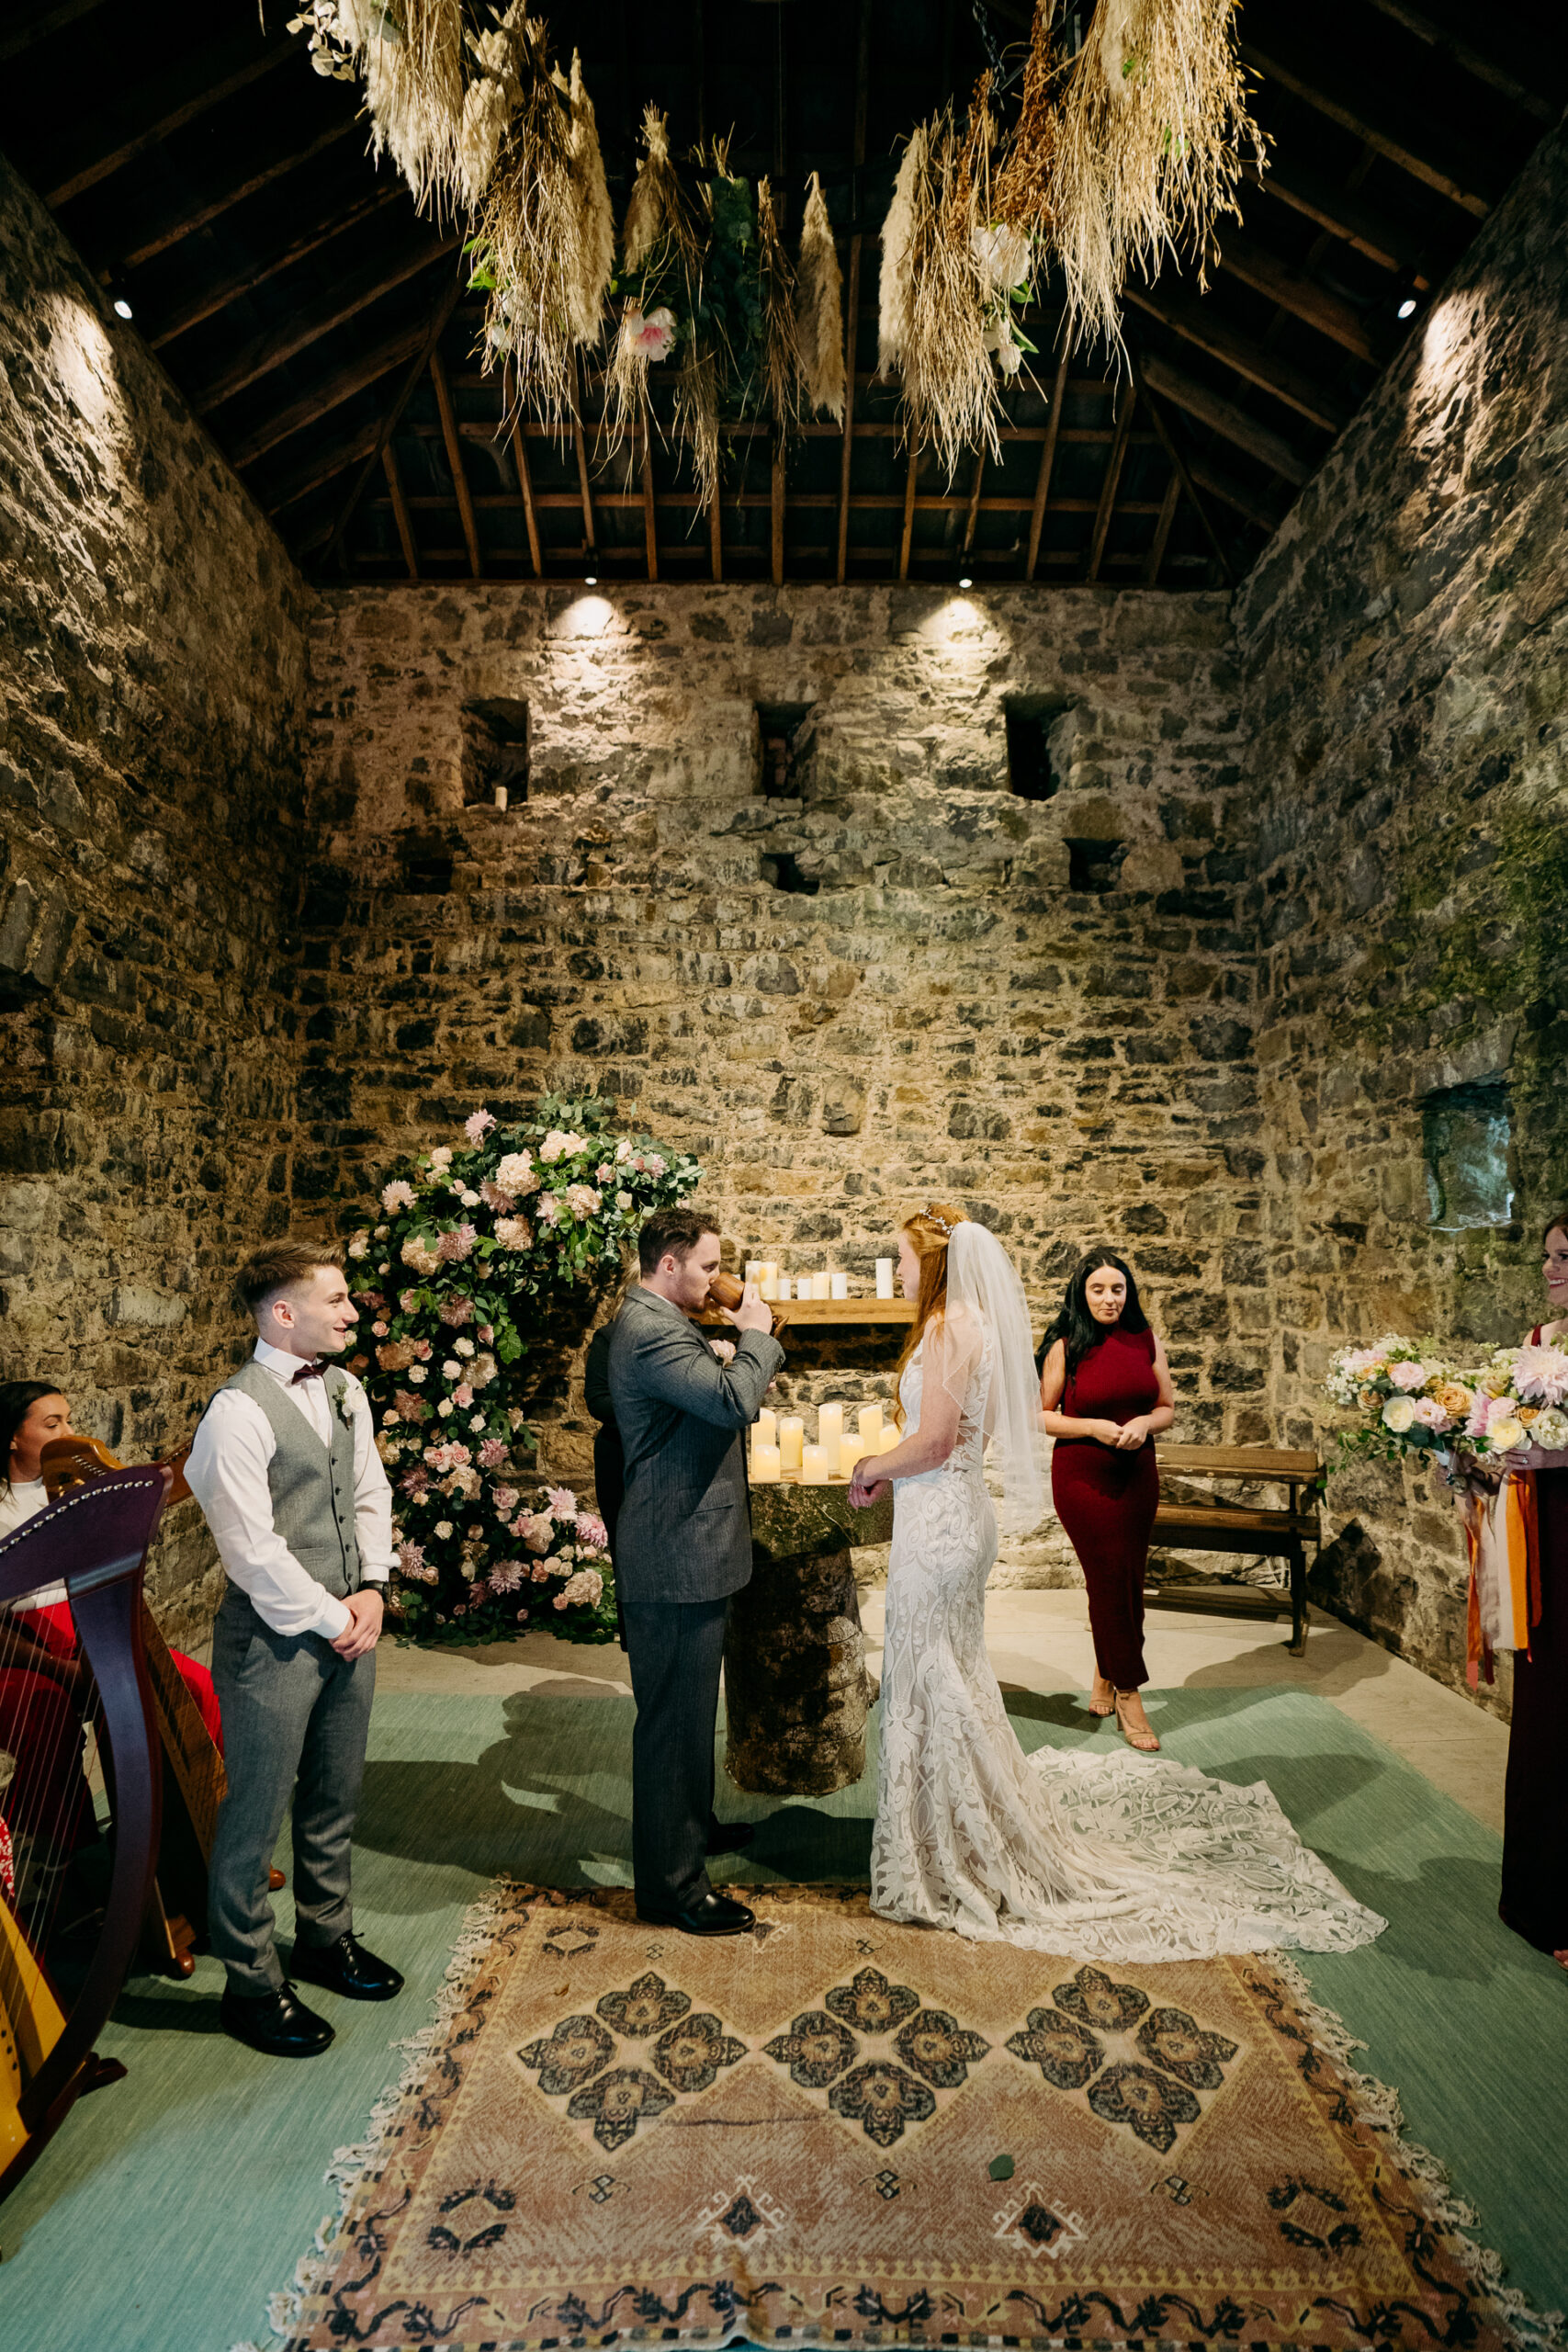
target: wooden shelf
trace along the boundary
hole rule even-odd
[[[916,1310],[915,1303],[902,1299],[853,1298],[846,1300],[777,1301],[778,1310],[787,1317],[787,1329],[811,1325],[832,1325],[907,1326],[914,1321]]]

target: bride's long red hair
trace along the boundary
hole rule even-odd
[[[947,1296],[948,1249],[953,1231],[965,1219],[963,1212],[945,1203],[935,1203],[908,1218],[900,1229],[908,1238],[919,1263],[919,1283],[915,1313],[894,1373],[895,1419],[903,1427],[903,1409],[897,1399],[898,1385],[904,1370],[921,1343],[929,1322],[944,1315]]]

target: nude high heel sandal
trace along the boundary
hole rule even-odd
[[[1128,1727],[1122,1712],[1122,1702],[1138,1697],[1137,1690],[1115,1690],[1114,1694],[1117,1724],[1127,1745],[1136,1752],[1151,1754],[1160,1752],[1160,1740],[1151,1728],[1136,1734]]]

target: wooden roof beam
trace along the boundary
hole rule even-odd
[[[1364,315],[1301,269],[1227,226],[1221,233],[1218,266],[1370,365],[1380,368],[1386,355],[1369,334]]]
[[[410,579],[416,580],[420,577],[419,559],[412,517],[404,494],[393,441],[388,440],[381,453],[393,513]]]
[[[472,492],[467,477],[450,388],[438,347],[430,350],[429,369],[437,403],[443,435],[472,577],[482,578],[483,566]]]
[[[1408,0],[1371,0],[1371,5],[1468,74],[1495,88],[1511,103],[1548,126],[1556,120],[1568,96],[1560,75],[1552,91],[1544,92],[1521,76],[1540,70],[1533,60],[1516,74],[1502,61],[1480,50],[1445,24]]]
[[[462,233],[455,231],[433,240],[424,238],[389,255],[376,255],[357,272],[338,280],[319,296],[292,313],[285,326],[253,338],[206,380],[185,388],[196,413],[205,415],[292,358],[389,292],[434,266],[459,247]]]
[[[1326,90],[1314,79],[1315,69],[1270,39],[1264,46],[1244,38],[1237,44],[1241,60],[1267,81],[1272,81],[1361,140],[1392,163],[1480,220],[1487,217],[1495,201],[1478,185],[1486,173],[1477,169],[1475,160],[1458,153],[1442,162],[1431,152],[1430,124],[1413,117],[1408,122],[1383,117],[1359,98]],[[1463,143],[1451,135],[1447,143],[1458,152]]]
[[[1143,584],[1151,587],[1157,585],[1159,572],[1164,561],[1171,529],[1181,495],[1180,477],[1173,467],[1143,571]]]
[[[358,128],[356,119],[351,113],[297,146],[271,157],[266,164],[213,195],[188,200],[165,211],[156,222],[144,221],[141,229],[128,232],[131,241],[105,251],[94,241],[94,265],[100,269],[136,268],[166,251],[240,203],[290,173],[304,166]]]
[[[288,245],[262,263],[249,263],[192,291],[146,338],[151,347],[159,351],[185,333],[227,308],[229,304],[279,275],[343,233],[357,226],[389,204],[405,197],[406,192],[400,183],[379,184],[327,220],[315,222],[292,240]]]
[[[1264,497],[1232,476],[1208,458],[1191,453],[1186,460],[1192,481],[1272,536],[1283,518],[1282,513],[1270,505]]]
[[[1147,384],[1158,395],[1181,409],[1299,488],[1309,479],[1315,467],[1283,437],[1242,411],[1235,403],[1188,375],[1156,354],[1145,351],[1139,356]]]
[[[367,458],[375,458],[378,431],[372,423],[333,443],[316,446],[309,458],[285,474],[252,486],[269,518]],[[318,536],[326,537],[326,526]]]
[[[1136,388],[1128,385],[1120,394],[1117,403],[1116,433],[1107,463],[1087,560],[1086,579],[1092,583],[1098,577],[1110,526],[1116,505],[1116,500],[1126,453],[1126,441],[1137,399]]]
[[[643,425],[640,454],[641,496],[644,525],[645,559],[649,582],[655,582],[659,580],[659,556],[657,537],[655,487],[652,465],[652,434],[650,430],[648,397],[645,384],[643,401]]]
[[[521,435],[517,415],[513,408],[511,423],[511,443],[528,539],[533,570],[536,578],[543,576],[543,559],[535,495],[525,442]]]
[[[65,28],[85,16],[105,6],[107,0],[58,0],[52,6],[33,9],[30,15],[0,36],[0,63],[6,62]]]
[[[403,327],[368,352],[342,366],[308,392],[224,447],[229,461],[238,470],[244,470],[266,452],[379,379],[412,356],[423,344],[425,329],[422,322]]]
[[[1064,353],[1059,359],[1052,390],[1046,424],[1043,431],[1042,448],[1032,510],[1023,575],[1026,580],[1034,579],[1056,450],[1061,431],[1062,410],[1068,383],[1069,354]]]
[[[341,548],[350,522],[379,459],[381,451],[389,444],[414,390],[423,379],[429,357],[436,348],[462,289],[460,277],[456,276],[442,290],[424,325],[416,350],[393,400],[380,419],[372,446],[327,537],[326,553],[330,558]]]
[[[51,209],[60,208],[97,185],[224,100],[285,63],[298,62],[301,54],[291,40],[265,42],[254,26],[244,36],[182,57],[179,64],[145,79],[96,120],[90,120],[75,145],[81,158],[74,170],[43,191],[43,200]]]
[[[1301,369],[1269,351],[1247,334],[1225,322],[1210,299],[1175,293],[1157,294],[1145,288],[1128,285],[1125,300],[1156,319],[1175,333],[1324,429],[1337,435],[1351,413],[1344,402]]]
[[[845,291],[845,406],[840,485],[840,511],[835,578],[841,584],[846,577],[849,512],[855,423],[861,274],[863,236],[859,231],[851,236],[849,270]],[[852,150],[854,169],[859,172],[865,161],[869,86],[872,0],[861,0],[858,34],[855,107]]]
[[[1243,175],[1253,187],[1306,218],[1391,273],[1409,269],[1418,288],[1429,282],[1420,270],[1427,258],[1426,248],[1417,237],[1322,176],[1272,158],[1266,171],[1250,160],[1242,164]]]
[[[1200,495],[1185,454],[1165,418],[1159,403],[1152,394],[1137,351],[1129,353],[1134,386],[1145,402],[1185,492],[1191,503],[1228,585],[1235,585],[1235,575],[1230,557],[1214,526],[1203,499]]]

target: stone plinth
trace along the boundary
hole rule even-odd
[[[753,1572],[750,1585],[731,1600],[726,1645],[727,1771],[742,1790],[776,1794],[824,1794],[852,1784],[864,1770],[866,1719],[870,1696],[852,1559],[854,1547],[891,1541],[892,1499],[861,1511],[850,1507],[847,1486],[810,1487],[783,1484],[752,1487]]]

